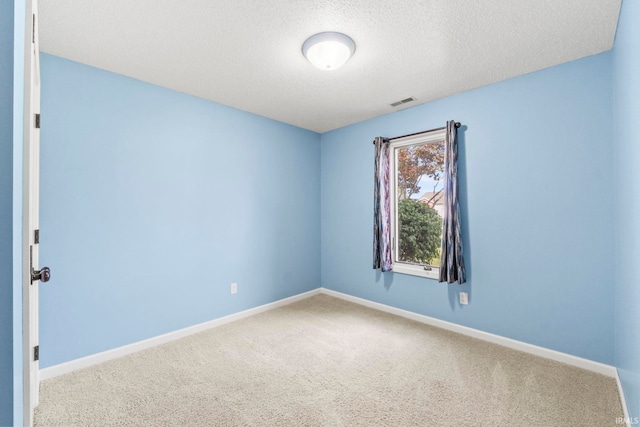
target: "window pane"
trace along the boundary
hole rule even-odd
[[[397,148],[397,189],[398,247],[397,260],[401,262],[415,263],[435,266],[439,266],[440,260],[442,224],[442,217],[444,210],[444,142],[418,144],[404,147]]]

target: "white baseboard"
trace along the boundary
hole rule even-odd
[[[113,349],[46,368],[39,371],[40,380],[45,380],[117,358],[172,341],[206,330],[302,300],[321,293],[392,314],[496,344],[591,371],[617,379],[626,418],[628,418],[626,407],[616,368],[612,366],[541,347],[493,334],[401,309],[331,290],[324,288],[319,288],[314,290],[240,312],[162,335]]]
[[[321,288],[321,293],[406,318],[426,324],[444,329],[520,351],[548,359],[560,362],[604,375],[613,378],[617,376],[617,371],[615,367],[575,356],[526,343],[475,329],[430,317],[357,297],[324,288]]]
[[[124,356],[146,349],[169,342],[200,332],[238,320],[271,310],[319,294],[322,290],[319,288],[307,292],[226,316],[165,334],[155,337],[95,354],[39,370],[39,375],[40,381],[45,380]]]
[[[631,427],[631,421],[628,410],[625,397],[624,392],[617,369],[616,368],[615,377],[616,381],[621,403],[623,410],[623,414],[625,422],[626,427]]]

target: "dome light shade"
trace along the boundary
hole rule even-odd
[[[327,71],[338,69],[352,56],[355,51],[355,44],[351,38],[341,33],[333,32],[322,32],[314,35],[308,38],[304,43],[302,47],[303,54],[316,68]]]

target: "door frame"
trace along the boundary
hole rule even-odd
[[[32,66],[39,67],[39,60],[32,57],[32,50],[36,48],[36,57],[39,53],[37,34],[37,0],[26,0],[25,5],[24,62],[23,159],[22,230],[22,303],[23,381],[23,425],[29,427],[33,426],[33,417],[34,409],[38,402],[38,364],[34,360],[34,348],[37,344],[34,340],[31,332],[34,326],[37,334],[38,313],[37,306],[31,303],[31,296],[33,291],[40,283],[31,284],[31,259],[30,248],[33,243],[33,222],[32,211],[34,207],[31,201],[32,196],[31,189],[32,183],[39,178],[39,162],[35,162],[32,168],[32,134],[39,131],[35,127],[35,108],[39,109],[39,105],[34,105],[33,93],[39,86],[34,87],[32,83]],[[36,71],[39,80],[39,70]]]

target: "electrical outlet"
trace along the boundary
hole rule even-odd
[[[230,288],[231,294],[236,294],[237,292],[237,283],[232,283]]]
[[[464,292],[460,292],[459,295],[460,304],[463,305],[468,305],[468,293]]]

